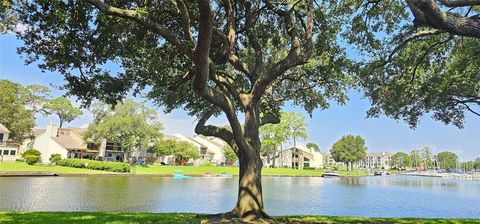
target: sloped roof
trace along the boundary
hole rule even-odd
[[[61,135],[57,137],[52,137],[53,141],[54,140],[59,144],[66,149],[86,149],[85,145],[81,142],[78,141],[74,138],[68,135]]]
[[[69,127],[70,128],[66,128],[64,129],[70,130],[76,134],[80,136],[82,136],[82,135],[85,130],[85,128],[81,128]]]
[[[0,123],[0,133],[10,133],[10,132],[5,126]]]
[[[37,136],[45,132],[46,130],[47,129],[43,129],[33,128],[32,131],[33,135],[36,136]]]

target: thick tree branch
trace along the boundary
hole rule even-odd
[[[280,123],[280,118],[274,114],[272,113],[267,113],[262,117],[260,119],[260,126],[262,126],[266,124],[276,124]]]
[[[443,5],[447,7],[458,7],[471,6],[480,5],[480,0],[439,0],[442,4]]]
[[[199,31],[197,45],[195,51],[195,66],[194,89],[196,93],[206,100],[222,109],[226,115],[232,128],[236,144],[240,148],[247,148],[245,139],[243,137],[243,131],[237,117],[233,102],[227,97],[218,91],[213,89],[208,86],[208,78],[213,74],[215,74],[215,67],[213,62],[209,57],[212,39],[213,25],[213,18],[210,4],[208,0],[198,0],[199,8]]]
[[[415,18],[414,23],[417,26],[423,26],[430,27],[442,30],[456,35],[473,37],[480,38],[480,18],[476,17],[467,17],[463,16],[453,13],[447,12],[443,12],[438,4],[433,0],[406,0],[409,7]],[[447,2],[454,2],[452,1],[444,1]]]
[[[187,40],[193,43],[194,41],[190,28],[190,16],[187,7],[184,2],[183,0],[176,0],[177,6],[178,7],[181,20],[182,26],[183,31],[186,36]]]
[[[283,16],[285,20],[285,26],[287,33],[290,37],[291,41],[291,48],[287,56],[283,59],[275,64],[263,75],[254,83],[251,93],[252,93],[252,104],[257,104],[258,103],[268,87],[274,80],[290,68],[306,63],[310,57],[313,51],[312,32],[313,34],[313,19],[314,15],[313,8],[313,0],[308,0],[307,5],[307,20],[305,34],[305,40],[303,52],[301,50],[300,41],[295,30],[292,26],[292,12],[279,11],[276,9],[276,13]]]
[[[215,113],[212,109],[211,111],[207,112],[204,116],[200,118],[195,128],[195,133],[200,134],[206,136],[212,136],[220,138],[228,144],[229,144],[232,149],[234,149],[235,153],[237,153],[236,149],[237,149],[233,136],[233,133],[225,128],[223,128],[211,125],[206,125],[206,123],[210,117]]]
[[[91,4],[97,8],[97,9],[106,14],[131,20],[137,23],[142,25],[161,36],[170,43],[177,47],[183,54],[190,58],[194,58],[193,50],[186,44],[181,41],[173,34],[167,29],[158,23],[151,20],[141,15],[135,10],[123,9],[115,7],[109,6],[111,5],[106,4],[100,0],[84,0]]]
[[[247,4],[246,7],[246,14],[245,29],[248,40],[255,52],[255,65],[254,69],[255,71],[251,77],[251,81],[252,83],[256,81],[259,75],[263,70],[263,52],[260,44],[253,30],[253,14],[251,11],[251,7],[250,9],[251,4]]]

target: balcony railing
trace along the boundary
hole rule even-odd
[[[0,146],[19,146],[20,144],[20,143],[13,141],[0,141]]]

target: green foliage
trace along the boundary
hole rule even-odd
[[[480,171],[480,157],[478,158],[476,158],[474,162],[474,165],[473,166],[476,171]]]
[[[39,162],[40,162],[40,156],[32,155],[27,155],[22,158],[24,158],[26,163],[29,165],[33,165]]]
[[[297,139],[306,139],[307,137],[307,124],[305,120],[305,118],[301,113],[293,112],[282,112],[281,114],[281,118],[285,123],[286,124],[282,127],[286,127],[286,135],[291,138],[293,138],[294,142],[295,143]]]
[[[413,167],[417,168],[421,166],[422,161],[421,160],[421,154],[419,150],[415,149],[411,151],[410,156],[412,163]]]
[[[27,102],[26,97],[29,93],[28,89],[27,89],[18,83],[16,83],[6,80],[0,80],[0,123],[2,124],[10,130],[9,139],[12,141],[16,141],[21,142],[25,139],[29,137],[31,128],[33,128],[35,123],[33,119],[32,111],[26,108]]]
[[[479,104],[480,78],[478,74],[480,67],[480,40],[475,38],[452,36],[447,33],[427,36],[413,40],[391,57],[391,61],[387,61],[394,47],[401,46],[401,42],[414,34],[412,33],[395,37],[387,47],[388,51],[378,49],[372,63],[365,67],[361,78],[361,84],[364,88],[366,94],[372,101],[372,107],[367,114],[372,117],[376,117],[383,113],[395,119],[404,119],[411,127],[415,128],[422,115],[430,112],[433,118],[447,124],[452,124],[460,128],[464,127],[465,113],[480,116]]]
[[[57,115],[59,118],[60,123],[59,126],[62,127],[65,121],[66,123],[70,122],[82,115],[82,111],[79,109],[72,106],[71,101],[64,97],[57,97],[59,98],[50,99],[44,106],[45,110],[49,112],[48,113]]]
[[[200,158],[199,149],[192,144],[188,142],[184,141],[179,141],[171,139],[165,139],[167,140],[157,141],[149,150],[150,153],[155,153],[161,155],[172,155],[176,158],[176,162],[181,165],[185,164],[189,159],[196,159]]]
[[[26,150],[24,153],[23,151],[22,158],[25,158],[27,156],[39,156],[39,157],[41,156],[41,152],[39,150],[35,149],[30,149]]]
[[[42,69],[60,71],[67,80],[66,89],[86,103],[96,99],[113,104],[117,102],[131,91],[138,93],[145,90],[148,97],[163,107],[168,112],[176,108],[183,108],[192,115],[200,116],[207,110],[212,109],[212,105],[195,93],[191,79],[184,82],[177,82],[192,68],[193,62],[176,47],[156,33],[141,25],[129,20],[103,14],[86,2],[56,1],[51,2],[37,1],[30,1],[16,7],[21,22],[30,28],[26,31],[18,35],[26,44],[18,50],[27,56],[27,64],[38,60]],[[314,30],[313,53],[308,63],[302,63],[284,74],[281,82],[272,83],[272,91],[264,95],[260,113],[278,113],[286,100],[303,107],[310,113],[316,108],[327,109],[332,101],[343,103],[348,99],[344,91],[353,83],[348,71],[350,63],[338,40],[346,11],[335,10],[336,4],[332,4],[316,5]],[[236,11],[239,25],[245,24],[246,5],[258,14],[254,33],[264,53],[263,73],[287,55],[291,48],[290,38],[286,36],[284,19],[270,10],[261,1],[256,4],[240,3]],[[161,2],[153,2],[147,7],[138,7],[137,1],[106,2],[120,8],[129,8],[141,13],[143,17],[157,21],[183,42],[187,43],[183,30],[182,22],[178,15],[177,5],[173,1]],[[238,89],[243,92],[251,89],[251,83],[245,75],[235,70],[227,62],[224,53],[224,44],[214,31],[211,58],[219,75],[231,78]],[[244,32],[238,32],[234,49],[240,58],[247,64],[255,65],[255,50]],[[188,2],[187,7],[189,12],[192,29],[198,31],[198,5]],[[221,32],[226,23],[220,6],[214,24]],[[302,2],[291,6],[297,10],[297,16],[305,17],[306,5]],[[304,17],[301,22],[294,19],[293,24],[299,36],[303,35]],[[105,65],[112,62],[118,64],[119,69],[113,72],[107,69]],[[240,102],[232,97],[236,109],[240,110]],[[214,84],[209,82],[211,88],[216,88]],[[278,7],[287,10],[281,3]],[[283,100],[273,101],[279,96]]]
[[[446,151],[445,151],[437,154],[436,157],[438,165],[441,169],[445,169],[449,170],[454,169],[458,166],[457,165],[458,156],[454,153]]]
[[[17,17],[13,10],[13,0],[0,0],[0,34],[3,34],[9,32],[14,31],[15,26],[17,23]]]
[[[341,138],[341,139],[334,143],[330,152],[334,160],[340,162],[345,162],[348,170],[348,163],[353,167],[353,163],[361,160],[365,158],[366,154],[367,147],[365,145],[365,140],[361,136],[347,135]]]
[[[49,159],[50,162],[55,164],[56,163],[62,159],[60,154],[52,154],[50,158]]]
[[[320,148],[317,144],[313,143],[307,143],[306,146],[307,148],[312,149],[317,152],[320,152]]]
[[[29,85],[25,87],[29,90],[25,97],[27,104],[32,111],[32,116],[40,112],[43,116],[49,113],[45,110],[45,105],[48,101],[48,99],[50,95],[50,90],[48,87],[40,85],[34,84],[33,85]]]
[[[429,147],[425,147],[420,150],[421,159],[422,161],[426,170],[433,167],[433,157],[431,149]]]
[[[223,148],[222,147],[223,153],[228,163],[233,166],[238,159],[237,155],[235,153],[231,147],[227,144],[225,144]]]
[[[117,104],[114,109],[105,105],[100,103],[96,104],[92,107],[92,112],[94,116],[94,120],[85,131],[83,134],[83,138],[99,142],[103,139],[107,139],[112,142],[119,144],[131,154],[141,148],[147,148],[151,142],[154,142],[161,137],[162,124],[158,121],[157,112],[153,109],[132,100],[125,100],[125,101]]]
[[[130,166],[128,163],[114,162],[107,162],[91,160],[83,159],[60,159],[56,164],[60,166],[72,167],[77,168],[83,168],[95,170],[101,170],[113,172],[130,172]]]
[[[411,167],[412,165],[412,161],[410,155],[404,152],[398,152],[393,155],[392,160],[393,164],[398,168],[404,168]]]

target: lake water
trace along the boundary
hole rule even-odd
[[[335,178],[305,177],[264,177],[263,181],[265,208],[270,215],[282,215],[297,214],[384,217],[439,217],[480,218],[480,181],[449,180],[437,178],[402,176],[387,176],[383,177]],[[0,211],[99,211],[132,212],[177,212],[218,213],[231,210],[236,202],[238,178],[207,178],[175,179],[167,177],[126,177],[104,176],[82,176],[79,177],[0,177]]]

